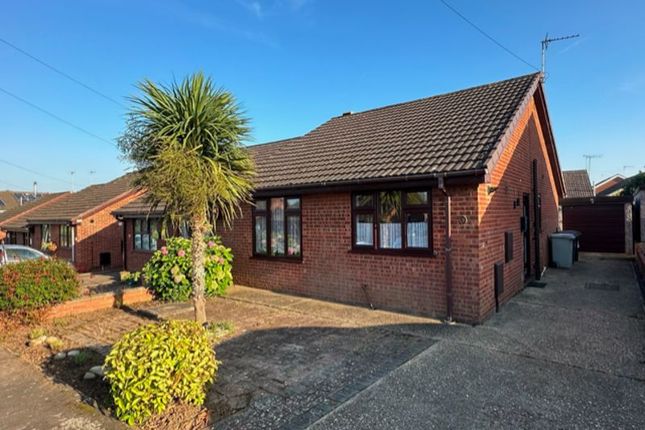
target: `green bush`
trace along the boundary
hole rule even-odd
[[[191,270],[192,266],[191,255],[191,243],[189,239],[178,237],[168,239],[166,245],[155,252],[143,269],[146,285],[157,299],[172,301],[184,301],[190,298],[192,290]],[[207,296],[223,295],[232,282],[232,264],[233,256],[230,249],[222,245],[219,238],[206,238],[207,243],[205,264],[206,280],[205,292]]]
[[[54,259],[37,259],[0,266],[0,311],[32,310],[69,300],[78,296],[80,292],[80,286],[75,269],[64,260]]]
[[[105,361],[105,377],[109,384],[111,393],[116,409],[116,416],[129,424],[140,423],[152,415],[163,412],[172,401],[176,400],[200,406],[205,400],[207,385],[213,382],[218,365],[205,328],[192,321],[167,321],[162,323],[145,325],[125,335],[113,346]]]

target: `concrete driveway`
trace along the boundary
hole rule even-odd
[[[630,261],[583,254],[580,262],[570,271],[550,269],[543,279],[545,288],[527,288],[484,325],[476,327],[453,327],[440,330],[422,325],[408,327],[418,336],[428,336],[439,341],[311,424],[312,429],[349,429],[506,428],[645,428],[645,323],[641,297]]]

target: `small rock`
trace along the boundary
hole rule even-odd
[[[80,353],[80,351],[78,350],[70,350],[67,354],[67,356],[72,357],[78,356]]]
[[[91,372],[86,372],[83,378],[83,379],[88,380],[96,379],[97,375]]]
[[[96,365],[98,366],[94,366],[88,371],[98,376],[103,377],[104,375],[104,371],[102,366],[100,365]]]
[[[63,352],[59,352],[55,354],[54,357],[55,360],[61,360],[67,357],[67,353]]]

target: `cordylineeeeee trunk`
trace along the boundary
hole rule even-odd
[[[193,291],[193,298],[195,317],[195,321],[201,324],[206,323],[205,300],[205,269],[204,262],[206,249],[206,245],[204,239],[205,222],[203,217],[194,217],[191,223],[192,233],[192,269]]]

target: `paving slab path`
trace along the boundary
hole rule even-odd
[[[92,407],[81,403],[79,397],[71,388],[54,383],[42,375],[40,370],[26,363],[5,348],[0,347],[0,428],[8,430],[100,430],[104,429],[111,430],[127,428],[114,420],[101,414]]]

